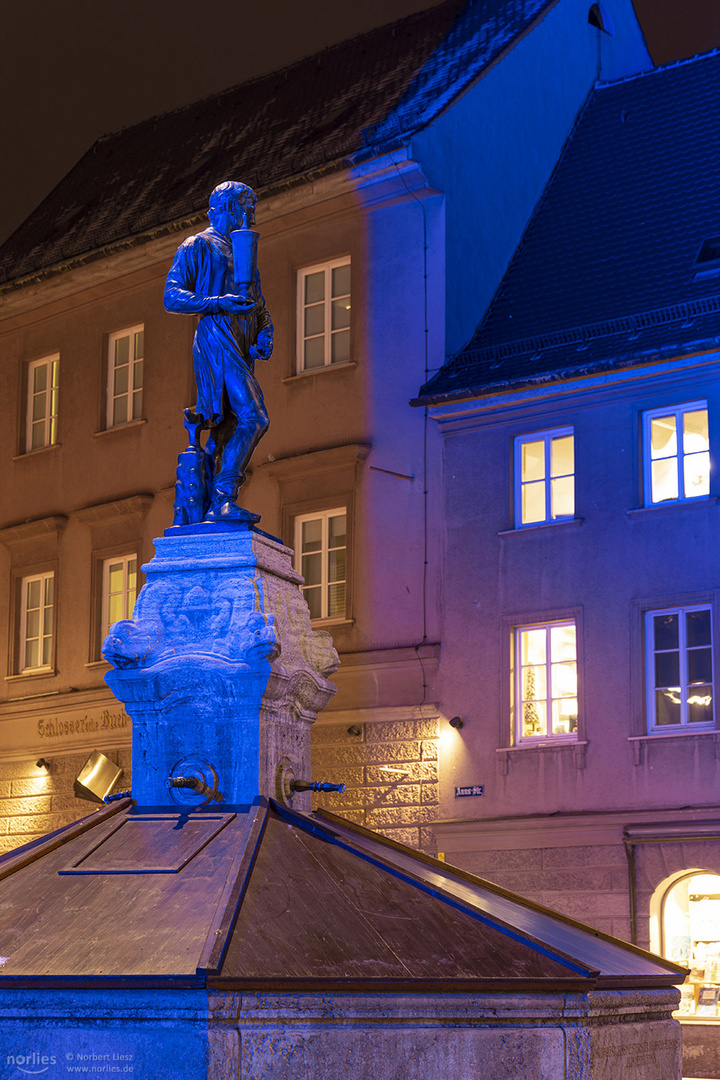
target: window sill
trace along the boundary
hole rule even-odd
[[[643,507],[627,510],[626,515],[630,518],[665,514],[669,512],[675,512],[685,510],[694,507],[709,507],[717,505],[719,498],[714,496],[695,499],[679,500],[672,500]]]
[[[698,1016],[680,1013],[676,1011],[671,1015],[682,1024],[720,1025],[720,1017],[704,1016]]]
[[[46,678],[55,676],[57,673],[54,668],[38,668],[36,669],[31,669],[15,674],[5,676],[4,681],[10,683],[37,678]]]
[[[502,538],[527,534],[530,533],[535,534],[542,531],[549,530],[561,530],[570,527],[581,526],[585,520],[581,518],[573,518],[547,522],[543,522],[535,524],[519,526],[513,529],[500,531],[497,535]]]
[[[571,738],[557,738],[533,743],[525,743],[516,746],[496,748],[496,752],[499,771],[501,775],[507,775],[511,758],[517,754],[522,754],[534,751],[542,751],[573,750],[576,768],[579,772],[585,768],[585,758],[588,741]]]
[[[714,737],[715,743],[715,756],[720,758],[720,729],[690,730],[686,728],[684,730],[659,733],[647,734],[640,736],[628,736],[627,741],[631,744],[633,751],[633,759],[636,766],[641,764],[644,760],[646,746],[650,744],[679,739],[689,739],[701,737]]]
[[[311,619],[311,625],[313,629],[319,629],[335,627],[350,627],[354,625],[354,619],[344,617],[340,618],[325,618]]]
[[[103,659],[85,663],[84,667],[89,670],[100,669],[105,670],[109,670],[113,667],[110,662]]]
[[[11,459],[14,461],[21,461],[36,457],[47,453],[53,451],[62,449],[62,444],[58,443],[56,443],[43,447],[41,447],[16,455]]]
[[[326,373],[330,371],[345,370],[352,369],[357,367],[357,361],[349,361],[341,363],[332,364],[296,373],[281,380],[284,384],[293,382]]]
[[[147,423],[147,419],[138,419],[126,423],[118,424],[108,428],[102,429],[93,433],[93,437],[97,438],[108,435],[112,433],[139,427]]]

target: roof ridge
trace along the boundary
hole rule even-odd
[[[601,81],[596,82],[595,89],[600,90],[652,77],[674,69],[683,67],[715,57],[720,53],[720,46],[702,53],[698,53],[693,56],[655,66],[647,70],[636,72],[613,80]]]
[[[472,23],[476,0],[468,0],[457,5],[457,21],[449,30],[444,41],[415,74],[415,82],[427,75],[427,69],[445,48],[450,51],[457,45],[451,42],[453,35],[463,33],[476,55],[471,60],[470,50],[466,49],[466,65],[461,79],[450,79],[443,92],[438,93],[429,104],[422,105],[411,114],[403,116],[408,101],[401,101],[379,122],[363,130],[364,146],[384,145],[387,141],[404,136],[408,128],[426,127],[454,101],[458,95],[475,82],[506,48],[513,48],[519,37],[524,36],[536,21],[541,21],[558,0],[519,0],[524,9],[520,17],[526,24],[519,35],[517,29],[512,33],[493,22],[486,12],[475,29],[468,34],[468,23]],[[489,0],[489,5],[512,7],[512,0]],[[484,42],[480,41],[484,30],[489,38]],[[478,11],[483,14],[478,3]]]

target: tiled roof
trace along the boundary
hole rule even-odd
[[[331,48],[291,66],[99,140],[0,249],[0,284],[17,282],[193,218],[204,211],[211,187],[227,178],[240,179],[266,194],[365,155],[369,156],[426,125],[464,89],[556,0],[448,0],[440,5]]]
[[[696,277],[696,260],[703,241],[720,235],[720,50],[595,89],[586,105],[494,299],[471,342],[420,390],[422,401],[474,396],[503,387],[640,363],[709,348],[720,340],[720,268]]]

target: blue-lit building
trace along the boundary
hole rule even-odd
[[[442,494],[439,441],[434,425],[407,404],[424,380],[467,341],[502,276],[596,78],[626,75],[652,66],[629,0],[612,0],[601,9],[582,0],[452,0],[198,103],[100,139],[0,250],[0,390],[9,410],[0,432],[0,653],[5,664],[0,689],[0,848],[11,848],[82,813],[72,794],[72,782],[93,748],[115,756],[129,781],[130,719],[107,691],[100,648],[108,624],[129,614],[156,536],[171,523],[176,456],[184,447],[181,411],[194,400],[191,348],[194,320],[163,311],[163,284],[174,252],[183,237],[205,228],[208,193],[229,176],[250,183],[259,193],[260,270],[276,333],[275,355],[259,374],[272,423],[253,460],[243,502],[262,515],[261,526],[294,547],[316,626],[330,631],[341,658],[337,696],[314,727],[314,766],[321,778],[346,782],[348,792],[333,805],[354,820],[404,842],[431,849],[444,769],[436,679],[441,645]]]
[[[453,746],[456,785],[484,785],[483,797],[455,798],[451,782],[444,786],[436,835],[449,860],[627,939],[687,962],[694,982],[683,990],[689,1046],[716,1011],[720,948],[720,734],[717,696],[720,560],[720,129],[715,103],[720,93],[719,52],[598,86],[582,111],[503,280],[472,338],[419,393],[443,435],[446,537],[440,699],[442,712],[466,720]],[[712,1053],[690,1075],[719,1075]]]

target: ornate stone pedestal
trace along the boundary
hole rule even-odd
[[[136,603],[133,619],[115,624],[102,649],[114,667],[105,680],[133,720],[133,797],[139,806],[198,805],[207,796],[188,789],[167,789],[168,777],[203,774],[210,789],[216,784],[226,805],[248,804],[259,794],[282,798],[282,775],[310,776],[310,726],[336,690],[328,679],[339,663],[329,635],[311,629],[307,606],[297,585],[301,579],[292,566],[290,549],[258,530],[204,524],[170,531],[155,541],[156,555],[145,568],[146,582]],[[300,806],[309,796],[298,796],[294,805]]]

